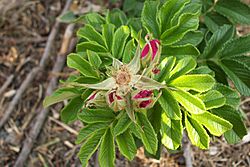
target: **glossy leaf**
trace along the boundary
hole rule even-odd
[[[127,131],[122,134],[116,137],[116,141],[119,149],[122,154],[123,155],[128,159],[131,161],[132,160],[133,160],[137,152],[137,147],[136,147],[134,139],[132,135],[129,131]]]
[[[212,76],[204,74],[188,74],[190,75],[185,75],[181,76],[176,79],[171,81],[170,84],[170,86],[178,87],[178,88],[186,90],[193,90],[199,92],[204,92],[209,90],[214,86],[215,82],[215,81]]]
[[[98,54],[92,51],[88,50],[87,51],[88,59],[90,64],[96,69],[98,69],[102,63],[102,61],[98,55]]]
[[[106,122],[109,122],[115,119],[115,115],[112,113],[114,112],[108,109],[91,109],[85,108],[78,114],[78,118],[82,121],[88,123]]]
[[[207,110],[214,109],[212,108],[217,108],[222,106],[226,103],[226,99],[223,94],[222,95],[219,91],[213,90],[211,90],[199,96],[199,98],[203,101],[205,105]]]
[[[215,136],[220,136],[224,133],[229,130],[233,127],[231,123],[226,120],[219,117],[215,115],[210,113],[211,112],[205,112],[201,114],[193,114],[192,117],[194,119],[207,128],[209,132]]]
[[[115,27],[113,24],[104,24],[102,30],[102,34],[104,37],[106,45],[109,51],[111,52],[113,39]]]
[[[119,118],[117,123],[114,127],[114,136],[120,135],[121,134],[126,131],[131,124],[132,122],[130,118],[128,116],[126,112],[124,112],[120,118]]]

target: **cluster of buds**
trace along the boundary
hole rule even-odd
[[[151,78],[152,74],[156,74],[160,72],[156,67],[160,58],[160,41],[156,39],[150,40],[147,38],[150,36],[146,36],[146,43],[141,52],[139,43],[134,57],[129,64],[124,64],[118,60],[114,58],[112,66],[109,71],[110,77],[103,81],[99,83],[95,84],[78,84],[78,86],[82,86],[96,90],[87,98],[86,103],[86,107],[92,106],[109,107],[115,111],[125,110],[129,113],[146,109],[153,107],[154,104],[158,97],[155,97],[154,90],[159,90],[165,86],[159,83]],[[133,116],[129,115],[131,119],[134,119]]]

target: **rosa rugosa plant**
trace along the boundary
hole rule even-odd
[[[198,26],[201,7],[199,3],[187,0],[175,2],[171,0],[162,4],[157,1],[145,1],[141,16],[141,22],[133,19],[127,20],[126,16],[119,10],[108,12],[105,18],[97,13],[90,13],[84,16],[86,24],[78,30],[77,35],[80,39],[75,52],[67,56],[67,66],[76,70],[80,73],[70,76],[67,80],[62,82],[62,86],[44,100],[44,106],[46,107],[64,100],[71,100],[61,111],[61,119],[67,123],[78,119],[84,124],[77,137],[76,144],[82,144],[78,155],[83,166],[87,166],[88,161],[97,150],[100,166],[111,167],[115,165],[115,151],[116,146],[122,155],[131,160],[135,157],[137,149],[143,145],[148,154],[156,158],[162,150],[162,145],[171,150],[179,149],[182,144],[183,131],[186,131],[191,143],[202,149],[208,149],[211,136],[224,136],[229,143],[237,143],[246,133],[246,128],[238,111],[239,99],[238,93],[227,86],[216,82],[214,73],[208,66],[197,66],[197,58],[199,51],[194,44],[196,40],[189,42],[187,36],[192,39],[192,34],[196,34]],[[136,23],[143,23],[138,25]]]

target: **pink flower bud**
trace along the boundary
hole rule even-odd
[[[116,93],[115,89],[114,91],[109,92],[106,97],[107,97],[107,102],[110,108],[111,108],[115,111],[123,110],[125,108],[126,104],[126,102],[124,98],[116,94]]]
[[[141,53],[141,57],[142,59],[146,59],[149,55],[150,51],[150,47],[151,47],[152,53],[151,57],[150,55],[151,59],[151,60],[155,60],[154,59],[158,51],[160,43],[160,41],[156,39],[150,41],[148,41],[150,42],[146,44],[143,49]]]
[[[153,102],[153,97],[154,95],[152,91],[150,90],[143,90],[141,91],[135,95],[134,94],[133,98],[135,102],[136,107],[139,108],[143,109],[144,108],[150,108],[152,106]]]

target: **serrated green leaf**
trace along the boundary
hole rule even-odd
[[[216,90],[223,94],[226,99],[225,105],[227,105],[233,107],[234,109],[238,108],[238,107],[240,103],[240,97],[238,93],[234,90],[227,86],[220,84],[217,83],[214,88]]]
[[[192,71],[191,70],[191,74],[207,74],[212,76],[213,78],[215,75],[214,71],[213,71],[207,66],[201,66],[197,68]]]
[[[100,33],[95,30],[95,28],[90,25],[86,24],[88,25],[86,25],[78,30],[77,32],[77,36],[80,37],[81,37],[88,40],[89,41],[94,41],[101,45],[102,46],[106,47],[104,46],[106,46],[104,40],[104,39]]]
[[[155,103],[153,107],[154,108],[149,109],[147,112],[147,116],[154,129],[156,134],[159,136],[158,134],[161,128],[161,118],[162,108],[159,103]],[[159,141],[159,138],[158,139]]]
[[[139,125],[142,130],[143,131],[139,131],[140,135],[140,137],[145,147],[145,148],[149,153],[154,154],[156,153],[157,149],[158,139],[157,141],[157,136],[151,124],[146,116],[142,113],[137,113],[138,119],[137,121]]]
[[[250,35],[246,36],[234,39],[226,43],[225,46],[221,52],[220,51],[219,57],[223,59],[230,59],[235,56],[240,56],[246,54],[250,52],[250,47],[248,45],[250,42]]]
[[[160,72],[159,74],[155,76],[155,80],[159,82],[161,82],[169,78],[170,72],[174,66],[176,61],[176,58],[173,56],[169,56],[171,57],[167,57],[161,61],[160,66]]]
[[[250,96],[250,72],[249,68],[240,62],[233,60],[226,60],[226,59],[221,61],[220,66],[228,76],[233,82],[236,87],[242,95],[249,96]]]
[[[87,51],[88,59],[90,64],[96,69],[98,69],[102,63],[102,61],[96,52],[95,52],[88,50]]]
[[[92,77],[97,77],[98,79],[98,74],[92,67],[88,61],[86,60],[81,56],[79,54],[71,53],[72,54],[68,55],[67,59],[67,63],[68,67],[74,68],[75,69],[79,71],[82,75]]]
[[[97,31],[101,31],[101,27],[102,29],[101,25],[104,24],[105,24],[105,20],[101,15],[96,12],[91,12],[93,13],[88,13],[85,15],[84,16],[86,24],[90,24],[91,25],[97,29],[99,30]]]
[[[184,37],[181,40],[174,44],[176,46],[181,46],[185,45],[190,44],[194,46],[196,46],[203,40],[203,36],[204,34],[200,31],[191,31],[187,33],[186,33]]]
[[[196,61],[191,57],[186,57],[182,59],[177,62],[175,67],[174,68],[170,73],[170,80],[169,78],[168,82],[177,78],[181,76],[186,74],[191,71],[196,67]]]
[[[209,140],[210,142],[209,136],[204,128],[195,120],[188,116],[186,116],[185,121],[185,125],[187,132],[189,138],[192,144],[202,149],[207,149],[209,146]]]
[[[166,113],[163,112],[162,115],[162,120],[161,131],[162,139],[161,141],[164,146],[169,149],[174,150],[178,149],[181,144],[182,135],[183,131],[183,129],[182,125],[181,120],[173,120],[167,117]]]
[[[190,31],[193,31],[197,29],[199,25],[199,21],[198,16],[197,14],[193,14],[185,13],[186,14],[182,14],[180,17],[177,25],[165,31],[161,36],[161,40],[164,45],[170,45],[179,41],[184,37],[184,35]]]
[[[108,125],[110,124],[103,122],[105,123],[101,122],[99,123],[88,124],[88,125],[83,127],[79,132],[79,133],[75,142],[77,144],[79,144],[85,140],[98,131],[102,129],[108,128]]]
[[[132,39],[126,44],[123,55],[122,60],[123,63],[128,64],[132,59],[135,54],[136,50],[135,43],[134,45],[134,40]]]
[[[83,52],[87,50],[91,50],[95,52],[97,52],[106,53],[107,51],[107,49],[103,46],[94,41],[89,41],[87,42],[82,42],[78,44],[77,45],[77,49],[76,47],[77,52]]]
[[[204,22],[208,28],[213,34],[215,32],[221,27],[219,26],[223,26],[225,24],[230,24],[228,25],[232,24],[227,18],[215,12],[210,13],[212,12],[208,13],[204,16]]]
[[[231,123],[226,120],[215,115],[210,113],[211,112],[205,112],[201,114],[193,114],[191,117],[207,128],[209,132],[215,136],[220,136],[224,133],[229,130],[233,127]]]
[[[104,24],[102,29],[102,34],[105,40],[106,45],[109,51],[111,52],[113,39],[115,27],[113,24]]]
[[[190,75],[185,75],[181,76],[170,82],[170,86],[178,87],[178,88],[186,90],[193,90],[199,92],[204,92],[209,90],[214,86],[215,82],[214,78],[212,76],[205,74],[188,74]]]
[[[81,95],[81,91],[77,90],[79,89],[71,88],[63,88],[56,90],[52,95],[48,96],[47,95],[43,102],[43,105],[45,108],[53,104],[60,102],[64,100],[70,99]]]
[[[106,122],[109,122],[115,119],[115,115],[114,115],[112,110],[108,109],[91,109],[85,108],[79,113],[78,114],[78,118],[82,121],[88,123]]]
[[[123,54],[123,50],[125,46],[127,38],[129,37],[130,31],[128,27],[126,26],[121,26],[121,27],[117,29],[114,35],[112,46],[112,53],[114,57],[119,59],[121,58]]]
[[[186,92],[180,89],[179,89],[175,91],[171,91],[176,100],[188,111],[191,113],[196,114],[200,114],[205,112],[206,110],[204,103],[203,104],[202,100],[188,92]]]
[[[166,115],[170,118],[172,119],[179,120],[181,117],[181,113],[179,105],[173,96],[172,93],[165,89],[163,89],[162,92],[162,94],[158,101]]]
[[[205,105],[207,110],[214,109],[212,108],[217,108],[222,106],[226,103],[226,99],[223,94],[222,95],[219,91],[213,90],[211,90],[199,96],[199,98],[203,101]]]
[[[130,161],[134,159],[135,156],[137,151],[137,147],[136,147],[134,139],[130,132],[127,129],[127,131],[120,135],[116,137],[116,141],[119,149],[123,156],[124,155],[127,159],[131,160]]]
[[[119,27],[123,25],[126,25],[127,21],[127,18],[124,12],[117,8],[114,9],[107,14],[106,18],[107,22],[113,24],[117,27]]]
[[[225,42],[229,40],[234,36],[235,32],[235,28],[233,26],[225,25],[221,27],[216,31],[208,42],[208,43],[205,49],[204,50],[203,55],[202,53],[201,58],[205,58],[208,59],[217,56],[217,54],[223,47]]]
[[[248,5],[244,4],[241,2],[237,0],[229,0],[231,1],[224,0],[219,0],[216,4],[215,6],[215,10],[219,13],[227,17],[235,23],[246,24],[250,24],[250,8]]]
[[[125,111],[120,118],[119,118],[117,123],[114,128],[114,136],[120,135],[121,134],[126,131],[131,124],[132,122],[130,118],[129,118],[127,113]]]
[[[102,139],[101,146],[100,144],[100,149],[98,157],[98,159],[100,167],[114,167],[115,157],[115,147],[114,138],[111,132],[110,128],[108,129],[107,129]]]
[[[77,118],[77,114],[80,110],[84,104],[84,103],[83,99],[79,96],[80,97],[76,97],[71,100],[61,111],[60,115],[63,122],[68,123],[75,120]]]
[[[168,0],[170,1],[166,1],[160,9],[159,12],[159,17],[161,28],[161,32],[163,32],[167,29],[168,29],[174,25],[171,24],[171,20],[175,17],[173,16],[177,15],[190,0]]]
[[[93,154],[97,149],[99,145],[101,140],[100,140],[105,132],[105,130],[101,129],[103,130],[99,130],[89,137],[87,141],[82,145],[78,154],[78,156],[82,164],[82,166],[87,167],[88,163],[89,158],[90,159]]]
[[[228,121],[233,125],[233,128],[229,131],[225,133],[225,137],[228,143],[233,144],[237,143],[238,142],[238,138],[241,139],[247,134],[247,131],[241,116],[240,117],[240,113],[233,108],[229,106],[222,106],[224,107],[217,108],[212,110],[212,113],[219,116]]]
[[[200,53],[198,49],[194,46],[190,44],[185,44],[187,45],[177,46],[163,46],[162,49],[162,56],[174,56],[178,58],[182,58],[188,56],[198,56]]]
[[[160,30],[157,18],[158,9],[159,3],[156,1],[145,1],[141,16],[141,20],[143,24],[143,28],[144,26],[148,32],[148,33],[152,33],[154,37],[159,39],[160,35]]]

